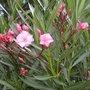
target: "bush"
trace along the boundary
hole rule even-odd
[[[90,88],[90,62],[89,60],[90,56],[90,52],[89,45],[90,47],[89,24],[90,20],[89,9],[90,9],[89,5],[90,1],[88,0],[79,0],[81,1],[75,0],[35,0],[31,1],[17,0],[8,0],[6,3],[1,1],[2,5],[0,5],[3,15],[0,15],[0,32],[1,30],[0,39],[0,77],[1,75],[0,81],[0,85],[1,83],[0,89],[7,90],[61,90],[89,90]]]

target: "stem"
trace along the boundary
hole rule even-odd
[[[42,49],[40,53],[37,57],[37,58],[41,58],[40,57],[45,48],[42,46]]]
[[[71,64],[68,69],[68,82],[70,82],[70,76],[71,68]]]
[[[15,57],[14,57],[12,52],[8,50],[7,49],[7,53],[13,58],[14,62],[18,67],[19,70],[20,68],[20,67]]]
[[[67,42],[76,32],[76,29],[74,32],[70,34],[68,38],[65,42],[66,44]]]
[[[53,65],[50,52],[50,49],[48,49],[48,55],[49,63],[51,70],[52,74],[55,76],[56,75],[54,69],[53,70]]]

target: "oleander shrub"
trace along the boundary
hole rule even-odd
[[[90,88],[90,34],[90,29],[89,25],[90,21],[90,0],[6,0],[7,1],[3,0],[0,5],[0,90],[89,90]]]

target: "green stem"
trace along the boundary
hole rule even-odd
[[[53,65],[50,52],[50,49],[48,49],[48,58],[51,71],[54,76],[56,75],[56,74],[53,68]]]
[[[68,81],[70,84],[70,78],[71,68],[71,64],[68,69]]]

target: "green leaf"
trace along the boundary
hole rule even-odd
[[[90,51],[88,51],[84,53],[73,63],[72,67],[73,67],[83,60],[85,60],[84,57],[85,59],[88,55],[89,57]]]
[[[33,16],[34,16],[34,7],[29,3],[28,3],[30,10]]]
[[[26,20],[23,15],[26,15],[33,23],[33,19],[27,15],[27,14],[20,6],[19,4],[20,9],[23,11],[23,14],[20,13],[17,7],[16,8],[17,11],[19,15],[24,22],[30,29],[31,31],[32,29],[31,27]]]
[[[72,10],[72,21],[75,27],[76,27],[77,15],[76,7],[77,9],[76,4],[77,0],[66,0],[68,4],[67,6]]]
[[[56,1],[57,0],[51,0],[51,1],[48,5],[46,9],[48,10],[49,9],[53,7]]]
[[[75,84],[74,82],[74,84],[69,86],[68,88],[67,86],[65,90],[87,90],[85,88],[89,87],[90,89],[90,80],[87,81],[79,82]]]
[[[24,79],[20,77],[21,80],[26,84],[34,88],[41,90],[55,90],[55,89],[44,86],[43,84],[35,80],[28,77],[25,78],[27,79]]]
[[[84,47],[79,50],[78,51],[71,60],[71,65],[74,61],[75,60],[85,51],[89,44],[89,42],[87,42]]]
[[[40,0],[37,0],[39,4],[43,9],[44,11],[44,8]]]
[[[59,61],[61,62],[61,60],[62,60],[66,57],[70,55],[73,51],[77,49],[78,46],[73,46],[72,44],[72,46],[65,50],[61,53]]]
[[[48,16],[48,22],[46,24],[46,30],[48,31],[51,25],[53,20],[55,17],[60,6],[60,2],[55,5],[56,6],[55,10],[54,8],[52,12],[51,10],[50,16]]]
[[[67,81],[68,82],[69,82],[68,75],[67,67],[66,69],[64,66],[63,70],[64,76]]]
[[[0,60],[0,64],[1,63],[5,65],[13,68],[14,67],[10,64],[6,62],[4,62]]]
[[[66,84],[58,80],[54,80],[56,84],[57,83],[59,85],[64,86],[68,86]]]
[[[83,10],[85,3],[86,0],[82,0],[78,3],[80,3],[79,6],[78,11],[78,15],[80,15]]]
[[[0,32],[3,33],[6,31],[7,27],[7,23],[4,17],[2,16],[0,16]]]
[[[55,76],[43,75],[45,76],[34,76],[34,78],[38,80],[43,80],[41,81],[46,80],[56,77]]]
[[[0,4],[0,8],[5,11],[5,12],[9,17],[10,15],[4,7]]]
[[[8,87],[9,88],[13,90],[17,90],[15,88],[5,81],[1,80],[0,79],[0,84]]]
[[[45,27],[44,20],[37,16],[37,13],[35,13],[34,17],[34,21],[35,23],[34,24],[44,32],[45,32]]]

